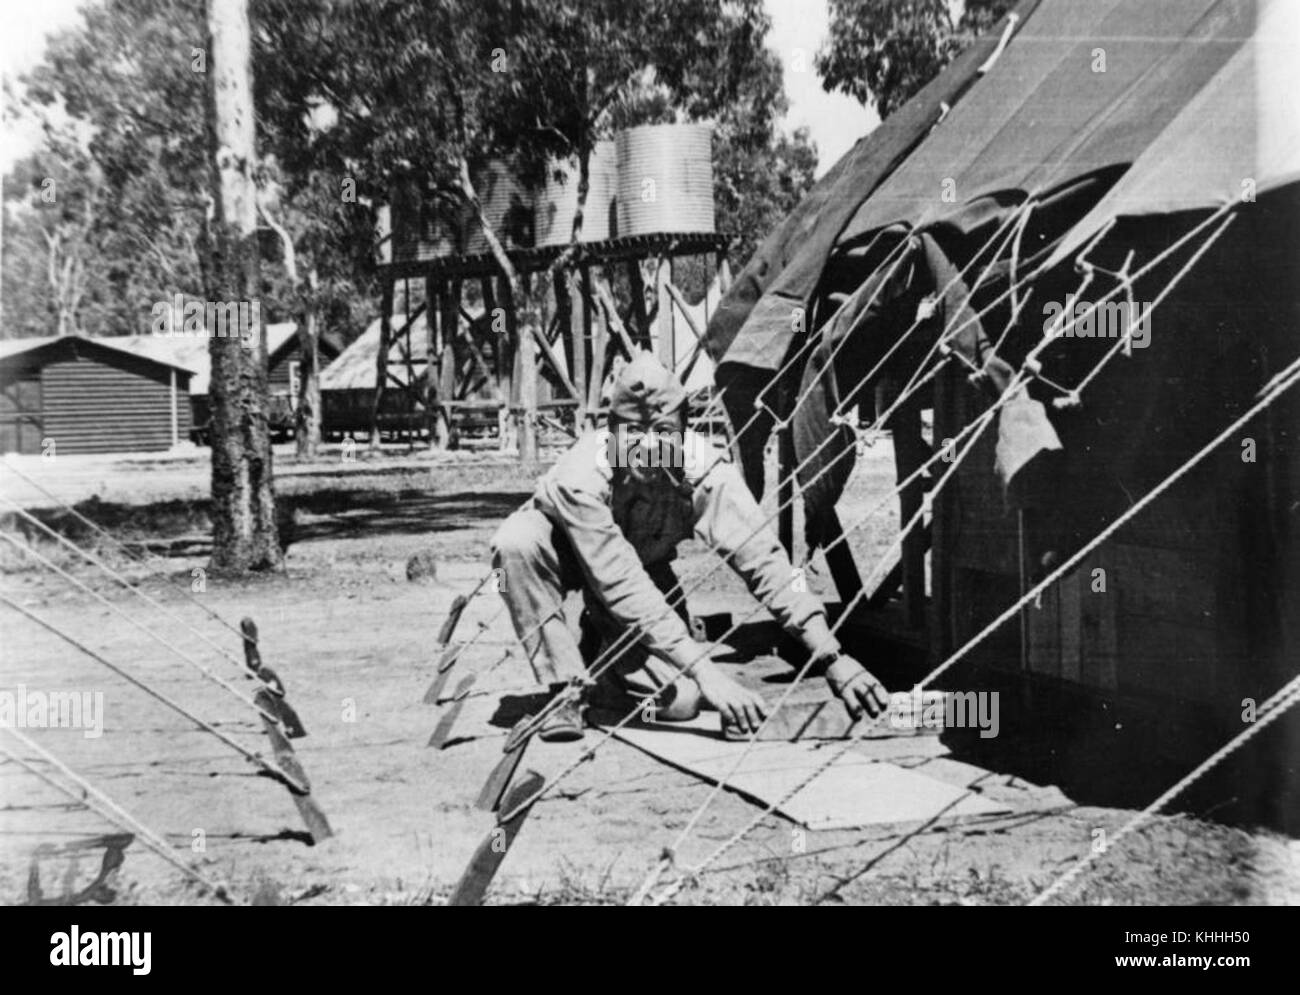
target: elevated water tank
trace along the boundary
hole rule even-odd
[[[564,245],[570,242],[578,195],[579,168],[576,158],[569,161],[555,161],[549,165],[543,186],[537,197],[534,211],[536,242],[538,246]],[[580,240],[584,242],[600,241],[614,236],[614,209],[618,185],[617,172],[616,144],[612,139],[596,143],[589,160],[589,187],[584,209],[583,224]]]
[[[531,248],[534,244],[533,224],[534,206],[534,193],[519,180],[517,171],[508,159],[493,160],[473,175],[473,182],[487,219],[497,237],[506,248]],[[467,234],[465,252],[472,254],[485,253],[489,251],[482,229],[475,218],[467,216],[464,222]]]
[[[618,179],[617,214],[619,235],[626,236],[665,232],[712,233],[715,227],[710,126],[701,124],[642,125],[619,133],[616,139]]]
[[[460,196],[423,186],[410,179],[396,182],[391,191],[390,219],[392,258],[397,261],[425,260],[465,252],[468,215]]]

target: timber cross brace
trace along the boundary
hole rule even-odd
[[[521,297],[516,299],[499,257],[490,252],[450,252],[444,244],[427,239],[418,208],[394,215],[394,232],[379,260],[380,308],[368,418],[352,427],[370,433],[373,448],[383,433],[406,437],[412,444],[423,434],[433,449],[447,448],[463,431],[483,431],[495,412],[497,442],[527,465],[536,459],[538,425],[575,435],[598,422],[603,382],[620,351],[633,355],[638,345],[653,348],[664,363],[688,376],[705,357],[700,338],[709,318],[711,285],[725,294],[730,284],[729,237],[711,232],[642,234],[568,244],[505,248]],[[697,320],[673,274],[703,274],[703,322]],[[616,283],[633,288],[617,302],[611,288]],[[678,348],[679,332],[690,336],[684,352]]]

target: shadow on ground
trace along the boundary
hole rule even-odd
[[[528,490],[508,491],[437,493],[409,489],[393,492],[374,490],[334,490],[280,498],[276,507],[282,547],[315,540],[370,538],[389,536],[422,536],[434,533],[493,528],[524,501]],[[95,499],[77,504],[74,509],[135,551],[165,556],[203,555],[210,546],[211,527],[208,500],[172,500],[145,505],[121,505]],[[95,531],[69,511],[33,509],[30,513],[46,525],[82,547],[95,547],[100,543]],[[38,530],[15,515],[0,516],[0,528],[22,534],[30,541],[47,539]]]

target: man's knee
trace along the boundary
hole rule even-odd
[[[703,699],[698,683],[691,678],[683,677],[677,680],[660,694],[660,703],[657,710],[657,718],[662,721],[680,722],[692,720],[699,715],[703,705]]]
[[[523,510],[508,516],[491,539],[490,543],[494,565],[505,568],[535,560],[542,551],[543,545],[549,537],[534,515]]]

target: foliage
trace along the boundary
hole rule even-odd
[[[716,126],[715,171],[719,229],[736,236],[733,258],[742,259],[810,185],[815,155],[804,134],[785,136],[777,124],[785,109],[778,60],[763,47],[770,25],[760,0],[650,0],[633,6],[617,0],[372,0],[250,0],[261,184],[268,214],[291,235],[300,270],[320,277],[314,299],[326,333],[358,331],[376,311],[373,214],[401,176],[453,187],[461,165],[508,153],[537,177],[548,156],[574,156],[623,125],[659,120],[709,120]],[[205,295],[203,267],[196,241],[209,205],[204,101],[206,31],[201,0],[108,0],[85,8],[82,22],[53,36],[43,61],[10,94],[12,109],[46,121],[47,144],[5,178],[4,336],[56,332],[61,308],[73,328],[95,335],[148,332],[154,302]],[[283,266],[284,247],[268,228],[263,242],[264,316],[287,321],[301,312],[303,290],[289,285]],[[48,281],[49,246],[54,234],[82,287],[61,306]],[[53,177],[59,196],[53,206],[40,200],[41,182]]]
[[[942,70],[958,52],[997,21],[1014,4],[1012,0],[830,0],[830,41],[817,55],[815,63],[826,91],[842,91],[875,108],[883,120]]]

